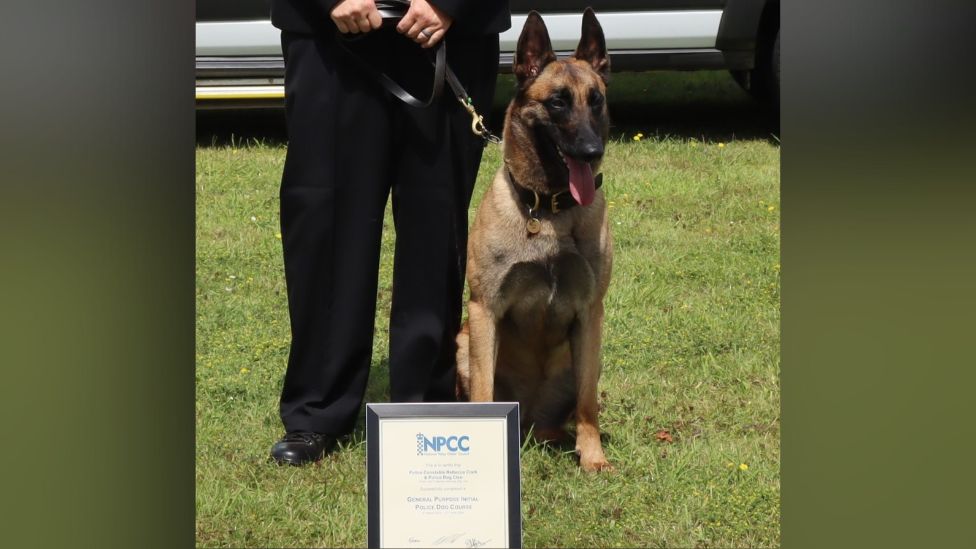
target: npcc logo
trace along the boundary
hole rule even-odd
[[[421,433],[417,433],[416,437],[417,441],[417,455],[422,455],[430,453],[442,454],[445,453],[468,453],[470,449],[470,439],[469,435],[434,436],[429,438]]]

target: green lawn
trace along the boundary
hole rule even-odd
[[[529,443],[522,451],[523,543],[528,547],[587,546],[750,547],[779,545],[780,460],[779,343],[779,145],[758,130],[734,139],[724,127],[702,132],[682,126],[669,137],[637,116],[618,126],[603,168],[616,248],[613,277],[606,303],[601,394],[605,449],[617,472],[593,475],[580,472],[572,456]],[[361,431],[316,467],[276,467],[268,462],[269,445],[282,434],[276,405],[288,353],[289,331],[278,221],[278,186],[286,149],[275,141],[200,146],[197,151],[196,539],[200,546],[364,546],[366,534],[365,447]],[[386,341],[394,235],[387,211],[369,400],[387,400]],[[501,161],[497,150],[491,147],[485,154],[471,213]],[[641,80],[625,77],[618,105],[636,104],[646,91]],[[650,101],[641,108],[652,113],[667,109]],[[678,100],[680,109],[694,108],[694,100]],[[669,431],[674,441],[657,440],[661,430]],[[626,116],[612,109],[616,121]],[[637,130],[648,135],[634,141]]]

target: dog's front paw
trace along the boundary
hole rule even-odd
[[[615,470],[606,458],[598,437],[580,437],[578,434],[576,452],[579,458],[579,463],[583,470],[588,472],[611,471]]]
[[[580,465],[583,470],[587,472],[612,472],[616,469],[607,461],[605,457],[601,456],[595,459],[587,459],[581,456]]]

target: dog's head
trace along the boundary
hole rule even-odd
[[[505,138],[505,160],[515,179],[521,185],[540,192],[551,193],[568,189],[579,204],[585,206],[593,201],[595,194],[594,174],[598,172],[608,138],[609,124],[605,95],[610,72],[610,64],[602,29],[590,7],[583,14],[581,39],[573,56],[564,60],[557,60],[544,22],[536,11],[530,12],[519,39],[513,67],[518,86],[516,94],[506,113]]]

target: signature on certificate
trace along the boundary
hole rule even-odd
[[[430,546],[437,546],[447,544],[453,544],[467,534],[465,533],[454,533],[436,538],[429,543]],[[468,537],[463,542],[465,547],[475,549],[487,545],[492,539],[485,540],[483,541],[472,537]],[[422,540],[412,536],[408,538],[408,543],[413,544],[422,543]]]
[[[447,543],[453,543],[457,541],[460,537],[465,535],[465,533],[456,533],[439,537],[431,542],[431,545],[435,546]]]

